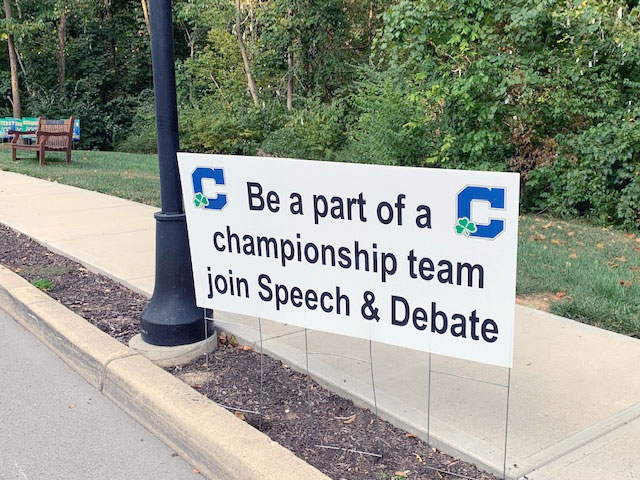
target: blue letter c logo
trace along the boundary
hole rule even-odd
[[[463,222],[465,226],[472,222],[471,215],[471,206],[474,201],[484,201],[490,204],[491,209],[505,209],[505,189],[496,187],[492,188],[475,186],[467,186],[458,195],[457,217],[459,222]],[[473,223],[473,231],[465,233],[471,237],[476,237],[489,239],[493,239],[503,232],[505,227],[504,220],[495,219],[491,219],[488,225],[478,225]]]
[[[197,207],[214,210],[222,210],[227,203],[227,194],[218,194],[214,197],[207,197],[204,195],[203,182],[204,179],[212,179],[218,185],[225,185],[224,173],[222,169],[216,168],[216,169],[205,167],[199,167],[194,170],[192,176],[194,195],[194,202]]]

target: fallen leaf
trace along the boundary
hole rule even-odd
[[[72,404],[68,405],[69,410],[70,409],[72,409],[76,408],[76,405],[75,404]]]
[[[409,470],[404,470],[406,471],[396,471],[394,475],[399,478],[406,478],[408,477],[410,472]]]
[[[640,237],[639,237],[634,240],[638,243],[640,243]]]
[[[567,294],[563,291],[559,291],[555,293],[555,298],[559,300],[560,299],[565,298]]]
[[[357,414],[353,414],[345,420],[342,422],[345,424],[350,424],[354,422],[356,420]]]
[[[246,345],[240,345],[236,348],[239,350],[246,351],[253,351],[253,347]]]
[[[619,264],[616,263],[611,261],[608,261],[607,263],[610,268],[614,269],[619,267]]]
[[[547,229],[553,225],[553,223],[551,222],[548,223],[542,226],[543,229]]]
[[[419,463],[423,463],[424,462],[423,458],[419,455],[420,454],[414,453],[414,455],[418,461]]]
[[[615,257],[613,260],[623,263],[625,263],[627,261],[626,257],[622,256],[620,257]]]
[[[415,434],[411,433],[407,433],[404,435],[408,438],[416,438],[417,436]]]
[[[561,244],[560,240],[556,239],[553,239],[552,241],[551,239],[551,243],[555,245],[561,245]]]
[[[631,286],[632,283],[630,281],[622,280],[620,281],[620,285],[627,288]]]
[[[635,234],[633,233],[629,233],[624,235],[626,236],[626,237],[631,239],[635,238]]]
[[[195,468],[192,470],[194,474],[200,474],[200,471],[197,469]]]
[[[232,347],[236,347],[240,344],[239,343],[235,336],[233,335],[229,338],[228,342]]]
[[[575,232],[574,231],[570,231],[566,234],[569,236],[574,236],[575,234]]]
[[[246,421],[246,417],[244,413],[239,411],[236,411],[234,414],[236,417],[244,421],[245,419]]]
[[[569,258],[576,259],[578,257],[577,253],[573,252],[575,253],[571,253],[569,256]]]
[[[226,345],[228,342],[227,333],[225,332],[221,332],[218,337],[218,341],[220,345]]]

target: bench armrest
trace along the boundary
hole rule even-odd
[[[18,144],[19,139],[21,134],[28,133],[26,132],[18,131],[14,130],[10,130],[9,129],[8,134],[13,135],[13,137],[11,143],[12,144]]]

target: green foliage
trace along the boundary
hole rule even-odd
[[[334,160],[344,141],[344,124],[345,114],[343,105],[338,101],[328,104],[323,103],[315,99],[308,102],[304,108],[296,110],[287,120],[281,128],[267,135],[261,147],[264,152],[275,156],[314,159],[312,160]]]
[[[640,72],[640,9],[623,2],[603,1],[566,2],[557,0],[531,1],[470,0],[455,2],[440,0],[400,0],[383,14],[384,28],[374,44],[374,56],[380,69],[400,69],[418,80],[413,94],[422,99],[425,126],[431,125],[433,108],[438,108],[439,127],[435,130],[446,139],[446,159],[439,155],[440,164],[469,168],[509,169],[519,171],[523,177],[525,208],[545,210],[564,215],[586,215],[599,222],[620,224],[630,228],[638,225],[638,151],[635,104],[640,92],[640,83],[635,80]]]
[[[153,94],[150,90],[141,94],[138,108],[135,111],[131,128],[122,141],[116,144],[116,149],[123,152],[136,153],[157,153],[157,136],[155,120],[155,108],[153,100]]]
[[[49,279],[45,278],[40,278],[33,281],[32,284],[33,285],[37,288],[45,292],[53,290],[55,287],[55,282]]]
[[[255,155],[267,133],[278,129],[284,121],[284,112],[278,104],[266,105],[262,108],[256,108],[247,101],[242,104],[236,104],[233,108],[220,100],[211,99],[207,109],[196,107],[185,107],[180,112],[181,145],[183,149],[210,153],[249,154]]]
[[[522,174],[523,209],[567,216],[583,215],[598,223],[638,228],[640,190],[637,100],[640,96],[640,11],[637,2],[617,0],[376,0],[290,0],[240,1],[240,12],[232,0],[173,0],[181,147],[191,151],[287,156],[381,164],[518,171]],[[77,117],[82,120],[81,148],[152,152],[156,147],[149,40],[139,0],[102,1],[66,0],[67,24],[64,53],[67,75],[61,92],[58,83],[58,29],[64,3],[59,0],[13,0],[14,19],[1,25],[3,32],[13,34],[21,58],[20,77],[24,116]],[[0,115],[11,112],[8,58],[0,56]],[[256,102],[248,89],[248,73],[255,84]],[[241,42],[246,54],[246,67],[241,52]]]
[[[22,91],[22,115],[27,116],[45,116],[51,118],[74,117],[82,119],[80,148],[111,149],[127,134],[139,104],[139,92],[151,88],[149,39],[145,32],[139,0],[120,0],[116,2],[98,2],[87,0],[67,0],[67,21],[64,53],[66,72],[63,92],[58,84],[58,32],[62,3],[58,0],[20,0],[19,5],[14,3],[12,25],[4,26],[14,34],[21,62],[19,79]],[[0,109],[9,110],[7,96],[10,86],[3,81],[8,68],[8,62],[3,55],[0,65],[0,88],[3,92]]]
[[[625,115],[615,115],[575,136],[568,137],[561,144],[561,155],[553,162],[539,167],[530,173],[526,188],[525,204],[530,208],[544,210],[563,216],[585,215],[604,225],[612,223],[620,224],[632,229],[640,227],[640,163],[637,158],[640,147],[640,126],[637,122],[640,109],[635,109]]]
[[[355,91],[349,98],[354,112],[353,116],[355,120],[348,130],[348,142],[345,149],[338,155],[341,160],[351,162],[414,166],[421,166],[445,163],[447,148],[446,138],[441,135],[440,118],[434,113],[430,114],[421,103],[421,99],[414,94],[414,83],[410,81],[400,72],[392,70],[382,73],[366,68],[363,73],[363,79],[358,82]]]

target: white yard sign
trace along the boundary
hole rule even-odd
[[[198,306],[249,315],[316,330],[357,337],[443,355],[507,367],[512,365],[518,226],[519,174],[380,166],[268,158],[179,153],[179,162]]]

